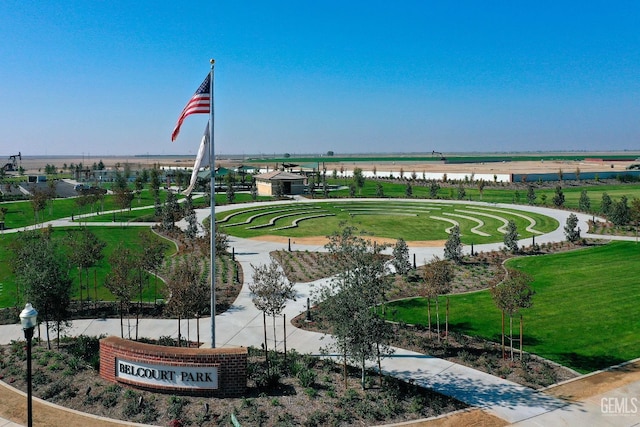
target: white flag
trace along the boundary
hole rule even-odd
[[[209,123],[207,123],[199,148],[198,152],[193,169],[189,186],[181,193],[187,197],[192,191],[197,181],[197,177],[202,163],[207,161],[209,156]]]

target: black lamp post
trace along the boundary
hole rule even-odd
[[[32,372],[31,349],[31,344],[34,332],[34,329],[37,323],[37,311],[32,307],[31,303],[27,303],[20,315],[20,319],[27,343],[27,426],[32,427],[33,424],[32,419]]]

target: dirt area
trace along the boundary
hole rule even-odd
[[[310,237],[301,237],[291,238],[291,245],[295,244],[317,246],[323,246],[329,242],[328,237],[316,236]],[[406,243],[410,247],[442,247],[447,242],[444,240],[435,240],[433,241],[411,241]],[[256,237],[252,239],[277,243],[288,244],[289,240],[288,237],[269,235],[265,235]],[[387,244],[394,245],[397,241],[397,239],[374,237],[367,236],[366,239],[379,244]]]
[[[84,427],[89,425],[93,427],[110,427],[116,425],[113,421],[101,419],[75,411],[71,411],[54,406],[38,400],[33,400],[33,424],[36,426],[59,427]],[[26,394],[16,392],[0,381],[0,416],[23,425],[27,425],[26,414]]]
[[[478,163],[461,163],[449,164],[437,161],[430,162],[409,160],[403,161],[382,161],[374,163],[368,163],[355,161],[335,162],[325,161],[324,165],[329,172],[335,169],[339,171],[341,166],[347,170],[357,166],[365,171],[372,171],[374,167],[379,171],[400,172],[401,168],[407,175],[413,171],[419,174],[423,172],[434,172],[451,173],[458,172],[502,174],[507,173],[548,173],[557,172],[561,169],[565,172],[573,172],[578,168],[583,172],[624,171],[626,167],[635,162],[629,161],[571,161],[565,160],[549,161],[520,161],[514,156],[513,161]],[[27,174],[36,173],[50,163],[61,169],[64,164],[68,165],[81,163],[85,166],[90,166],[95,162],[102,161],[107,168],[112,168],[117,164],[122,165],[128,162],[134,169],[151,168],[155,164],[165,167],[177,167],[192,168],[195,156],[88,156],[53,156],[49,157],[23,156],[21,163]],[[239,160],[218,159],[215,164],[226,167],[236,167],[243,163]],[[597,158],[603,153],[593,153],[591,157]],[[263,167],[268,164],[256,164]],[[586,155],[581,152],[581,158]]]
[[[379,378],[376,374],[369,374],[366,391],[360,387],[359,369],[348,369],[348,388],[345,388],[342,365],[289,351],[286,360],[279,354],[270,353],[267,368],[262,350],[249,350],[247,390],[242,398],[214,398],[175,396],[132,389],[108,382],[99,377],[94,365],[79,364],[78,347],[71,341],[66,341],[59,352],[55,347],[49,351],[42,342],[33,349],[34,395],[53,403],[99,416],[153,425],[185,426],[202,426],[231,425],[232,412],[243,426],[260,426],[377,425],[423,419],[467,408],[462,402],[390,377]],[[25,390],[24,342],[13,345],[0,347],[0,378],[14,387]],[[36,417],[34,425],[65,427],[95,425],[99,427],[114,424],[95,422],[85,415],[68,412],[38,402],[34,409]],[[25,396],[0,386],[0,416],[25,423]],[[90,348],[97,343],[92,338]]]
[[[636,361],[595,374],[585,376],[575,381],[570,381],[566,383],[551,387],[545,390],[546,393],[564,399],[574,401],[580,401],[592,396],[604,393],[610,390],[624,386],[633,382],[640,381],[640,359]]]
[[[419,175],[423,172],[462,173],[484,173],[497,174],[514,173],[518,174],[525,173],[555,173],[561,169],[565,172],[573,172],[578,168],[583,172],[623,171],[628,166],[634,162],[619,161],[611,162],[589,161],[566,161],[519,161],[476,163],[455,163],[451,164],[435,162],[399,162],[369,163],[356,162],[346,163],[325,163],[327,171],[340,170],[341,165],[347,169],[355,167],[359,167],[365,171],[372,171],[374,167],[379,171],[398,172],[402,169],[407,176],[414,171]]]
[[[486,427],[500,427],[508,425],[508,422],[485,412],[479,409],[471,409],[462,411],[436,419],[415,422],[415,423],[406,424],[407,426],[416,427],[475,427],[479,426]]]

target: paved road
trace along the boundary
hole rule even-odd
[[[601,425],[630,425],[631,417],[604,417],[599,407],[573,404],[557,398],[471,368],[433,357],[397,348],[395,354],[383,361],[382,367],[385,372],[456,398],[473,406],[481,408],[509,423],[522,423],[526,425],[555,425],[563,423],[574,425],[585,420],[594,421]],[[253,306],[247,284],[253,273],[253,266],[270,262],[269,252],[285,248],[284,244],[230,237],[230,246],[234,248],[236,258],[242,265],[245,281],[237,300],[228,311],[216,317],[215,334],[216,347],[243,346],[260,346],[264,338],[263,333],[262,314]],[[303,353],[318,354],[331,338],[321,334],[297,329],[289,323],[287,327],[287,347]],[[120,334],[120,319],[74,320],[69,335]],[[141,319],[139,335],[154,338],[167,335],[177,337],[177,320]],[[312,290],[325,280],[295,285],[297,300],[289,303],[284,311],[288,320],[305,311],[307,297],[311,296]],[[536,243],[552,242],[564,240],[563,226],[569,213],[552,209],[537,207],[525,208],[558,219],[561,227],[550,233],[536,237]],[[434,255],[442,255],[444,249],[431,247],[411,247],[410,252],[415,254],[418,262],[429,260]],[[19,325],[0,326],[0,342],[5,343],[15,339],[24,337]],[[276,322],[277,338],[275,342],[269,326],[268,346],[282,349],[283,318],[277,318]],[[182,320],[181,330],[195,338],[195,321]],[[200,321],[201,340],[206,340],[202,335],[209,336],[211,321],[209,317]],[[488,251],[500,248],[501,244],[475,245],[475,251]],[[325,250],[321,247],[293,244],[292,250]],[[589,215],[578,214],[580,228],[586,231]],[[199,219],[209,215],[208,209],[196,211]],[[492,207],[521,209],[524,207],[498,204]],[[53,221],[54,226],[71,224],[68,220]],[[216,208],[218,213],[238,206],[224,206]],[[456,203],[472,205],[477,203],[445,201],[447,204]],[[631,391],[640,396],[639,383]],[[135,336],[133,321],[129,327],[131,336]],[[520,245],[531,244],[531,239],[526,239]]]

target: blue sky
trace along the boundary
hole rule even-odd
[[[207,118],[205,114],[187,117],[177,142],[170,142],[170,134],[182,108],[209,71],[209,58],[215,58],[215,144],[217,154],[335,153],[602,150],[640,150],[640,2],[477,1],[230,1],[155,2],[139,1],[1,1],[0,8],[0,157],[21,152],[25,155],[89,155],[195,154]]]

